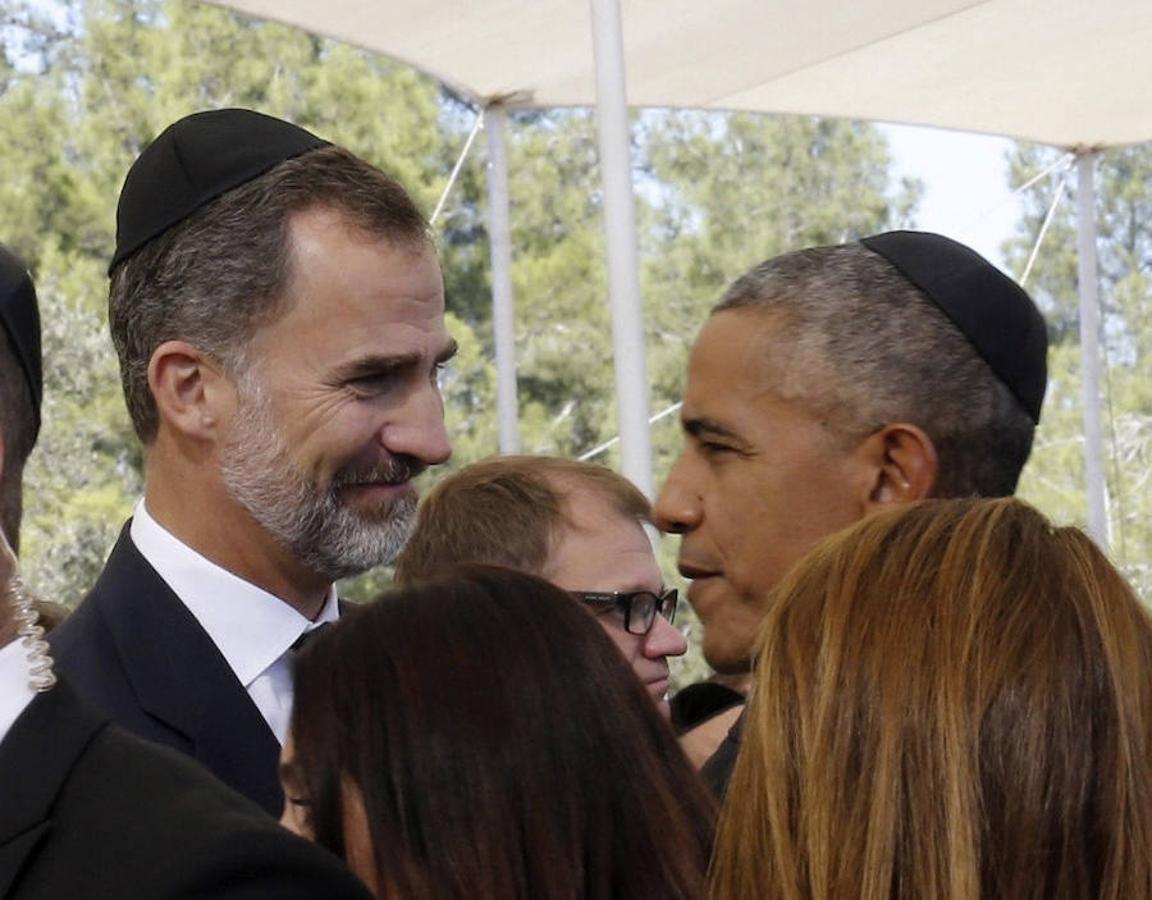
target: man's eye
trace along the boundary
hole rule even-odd
[[[387,373],[378,373],[354,378],[347,382],[348,387],[361,394],[376,394],[386,389],[391,385],[392,376]]]
[[[301,797],[286,796],[285,798],[287,802],[295,806],[306,808],[309,808],[311,805],[310,801],[304,797],[300,796]]]
[[[723,454],[736,452],[735,448],[729,445],[708,441],[702,441],[699,446],[701,450],[705,455],[714,456]]]
[[[448,374],[450,370],[450,364],[447,362],[439,362],[435,364],[430,376],[432,383],[439,388],[443,388]]]

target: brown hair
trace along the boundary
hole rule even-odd
[[[872,517],[821,543],[778,588],[764,627],[741,753],[722,817],[712,878],[712,897],[892,900],[927,897],[948,900],[1063,898],[1145,900],[1152,895],[1152,623],[1130,588],[1091,541],[1075,528],[1056,528],[1023,502],[1007,499],[929,502]]]
[[[0,467],[0,526],[14,552],[19,553],[23,502],[23,474],[26,462],[36,443],[39,427],[36,403],[12,342],[4,330],[0,328],[0,433],[3,437],[3,463]]]
[[[685,900],[703,895],[715,807],[634,673],[591,615],[564,591],[533,575],[492,567],[471,566],[453,575],[395,591],[349,614],[302,650],[297,661],[292,733],[295,752],[289,779],[305,790],[310,829],[316,841],[339,855],[359,856],[363,835],[344,831],[358,794],[367,824],[372,871],[360,870],[383,897],[479,900]]]
[[[255,330],[285,313],[285,298],[292,274],[292,249],[289,230],[292,214],[316,207],[333,207],[369,236],[414,243],[428,240],[427,223],[401,184],[341,147],[325,147],[283,162],[265,174],[222,195],[168,231],[151,240],[112,271],[109,299],[110,330],[119,358],[123,389],[135,431],[145,445],[154,439],[160,421],[146,376],[153,351],[166,340],[185,340],[218,359],[233,378],[244,372],[244,352]]]
[[[556,457],[517,455],[488,458],[447,475],[429,492],[419,508],[411,536],[397,560],[395,575],[397,582],[406,583],[440,574],[461,563],[484,563],[509,567],[542,575],[558,532],[568,524],[564,509],[570,493],[578,491],[596,493],[623,516],[645,522],[652,520],[649,500],[629,481],[606,467]]]

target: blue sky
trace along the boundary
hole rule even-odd
[[[918,228],[942,233],[968,245],[1002,268],[1001,243],[1012,234],[1020,213],[1019,203],[1008,182],[1008,157],[1014,142],[1005,138],[928,128],[897,125],[879,125],[891,145],[898,176],[919,177],[926,188],[915,219]],[[1007,272],[1015,278],[1021,273]]]

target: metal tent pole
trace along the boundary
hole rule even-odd
[[[485,112],[488,153],[487,175],[489,236],[493,301],[493,320],[497,381],[497,406],[500,452],[506,454],[517,453],[520,449],[515,344],[514,305],[511,276],[511,248],[507,159],[505,144],[506,112],[502,106],[490,105]]]
[[[642,310],[638,271],[638,256],[632,176],[629,120],[626,99],[622,30],[619,0],[590,0],[596,72],[598,129],[609,290],[612,310],[614,365],[623,474],[636,484],[645,494],[652,497],[651,442],[648,423],[649,409]]]
[[[1095,152],[1080,152],[1077,157],[1077,200],[1078,276],[1080,307],[1080,332],[1083,399],[1085,476],[1088,505],[1088,531],[1100,547],[1107,551],[1109,542],[1101,421],[1099,318],[1094,179]]]

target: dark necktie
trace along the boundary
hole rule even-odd
[[[290,650],[295,653],[299,651],[307,644],[323,631],[330,626],[331,622],[324,622],[306,631],[290,646]]]

